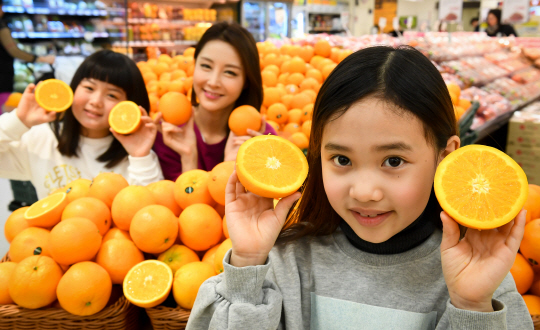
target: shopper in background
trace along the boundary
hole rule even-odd
[[[280,200],[274,209],[273,200],[247,192],[233,172],[226,189],[226,216],[232,247],[223,258],[224,272],[207,280],[200,287],[186,330],[215,328],[230,329],[352,329],[361,324],[363,329],[521,329],[533,329],[531,317],[509,271],[512,266],[524,232],[525,211],[521,211],[516,220],[499,229],[483,230],[468,229],[461,241],[459,224],[442,211],[433,190],[434,175],[439,162],[460,146],[452,102],[445,83],[438,71],[426,56],[413,48],[374,46],[353,53],[338,65],[323,84],[315,105],[308,156],[309,171],[297,209],[285,224],[290,207],[300,196],[299,191]]]
[[[107,50],[95,53],[87,58],[77,70],[71,83],[74,94],[72,106],[63,113],[47,112],[37,104],[34,94],[35,85],[31,84],[27,87],[17,109],[0,117],[0,176],[17,180],[30,180],[36,188],[38,198],[43,198],[53,191],[78,178],[91,179],[101,172],[115,172],[123,175],[130,184],[145,185],[163,178],[156,155],[151,150],[157,130],[156,126],[144,109],[149,109],[149,99],[141,73],[133,61],[124,55]],[[143,125],[134,133],[124,136],[112,131],[108,122],[109,111],[118,103],[125,100],[133,101],[141,107]]]
[[[493,9],[488,12],[487,21],[488,26],[486,29],[486,33],[491,37],[500,37],[513,36],[517,37],[518,35],[512,26],[505,24],[501,24],[501,9]]]
[[[4,104],[13,90],[14,78],[14,58],[20,59],[21,61],[28,62],[39,62],[53,64],[55,60],[55,55],[41,56],[37,56],[26,52],[18,48],[16,41],[12,37],[6,21],[3,17],[4,13],[2,10],[3,0],[0,0],[0,106]]]
[[[250,105],[259,110],[263,100],[263,93],[258,51],[253,36],[245,29],[236,23],[221,22],[214,25],[207,30],[199,42],[194,53],[195,61],[192,93],[193,115],[185,126],[179,127],[166,122],[161,122],[162,134],[158,134],[154,148],[159,158],[165,178],[174,181],[183,172],[194,169],[201,169],[209,171],[220,162],[236,159],[236,155],[241,144],[252,137],[263,134],[276,134],[275,130],[262,119],[262,123],[260,132],[252,131],[246,136],[237,136],[229,130],[228,121],[231,111],[242,105]],[[161,120],[159,114],[156,120]]]
[[[475,17],[470,20],[470,24],[473,28],[473,32],[479,32],[479,18],[477,17]]]

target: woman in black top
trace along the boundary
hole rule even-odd
[[[501,24],[501,9],[493,9],[488,12],[487,22],[488,26],[486,29],[486,33],[491,37],[501,36],[503,37],[512,35],[516,37],[518,36],[514,29],[511,25]]]
[[[2,8],[3,1],[0,0],[0,106],[3,105],[13,90],[14,76],[14,58],[16,58],[26,62],[41,62],[50,64],[54,63],[55,57],[54,55],[42,56],[37,56],[26,52],[18,48],[16,41],[12,38],[10,29],[8,28],[6,20],[3,17],[4,14]]]

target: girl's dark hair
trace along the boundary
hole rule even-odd
[[[88,57],[79,67],[75,73],[70,86],[74,92],[83,79],[96,79],[120,87],[126,94],[128,100],[132,101],[149,111],[150,106],[148,95],[144,81],[139,69],[133,61],[124,55],[108,50],[103,50],[95,53]],[[53,130],[58,141],[58,150],[62,155],[70,157],[77,157],[78,150],[81,131],[81,126],[74,116],[71,107],[66,111],[58,115],[56,120],[51,123]],[[106,168],[112,168],[122,161],[128,154],[119,141],[115,137],[107,150],[95,159],[100,162],[106,162]]]
[[[501,25],[501,10],[499,9],[491,9],[490,11],[489,9],[488,15],[491,14],[492,14],[496,17],[497,21],[497,24]]]
[[[240,57],[245,75],[245,80],[244,87],[239,97],[235,103],[235,108],[242,105],[249,105],[254,107],[259,111],[263,101],[262,78],[260,68],[259,55],[254,37],[244,28],[236,23],[220,22],[210,27],[204,34],[198,43],[194,55],[195,61],[200,52],[208,42],[215,40],[221,40],[231,45],[236,51]],[[198,103],[196,97],[192,97],[192,104],[197,107]],[[191,95],[195,95],[194,87]]]
[[[324,127],[327,123],[338,118],[356,103],[368,97],[374,97],[392,103],[398,113],[411,113],[422,122],[426,139],[437,150],[444,150],[450,137],[457,134],[456,120],[450,95],[441,75],[429,59],[413,48],[409,47],[391,47],[379,46],[364,49],[351,54],[336,67],[321,87],[315,103],[308,154],[309,173],[303,187],[303,194],[296,211],[290,214],[280,236],[280,242],[292,241],[304,236],[328,235],[335,231],[342,219],[335,211],[330,204],[323,185],[321,161],[321,147]]]

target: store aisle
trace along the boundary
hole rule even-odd
[[[11,187],[8,179],[0,178],[0,233],[1,231],[0,240],[0,258],[4,256],[9,250],[9,245],[4,236],[4,225],[6,220],[11,213],[8,209],[8,204],[12,201],[13,197]]]

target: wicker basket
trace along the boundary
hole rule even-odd
[[[532,315],[533,325],[534,323],[534,329],[536,330],[540,330],[540,315]]]
[[[181,330],[185,329],[190,314],[189,310],[182,309],[181,307],[168,307],[165,305],[161,305],[156,307],[145,309],[150,319],[152,326],[154,330]]]
[[[80,330],[92,329],[107,330],[127,329],[131,330],[139,329],[139,319],[143,310],[133,305],[121,294],[116,302],[106,307],[101,311],[93,315],[87,316],[78,316],[71,314],[64,310],[58,308],[34,309],[28,309],[15,305],[0,305],[0,330],[8,329],[15,330],[45,329]],[[9,260],[7,254],[0,262],[4,262]]]

